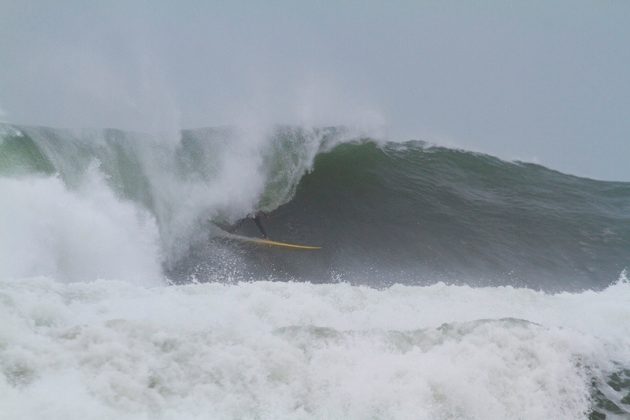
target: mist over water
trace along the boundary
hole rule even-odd
[[[80,3],[48,4],[26,0],[4,0],[0,17],[1,58],[0,105],[12,123],[65,127],[107,127],[177,135],[180,129],[228,124],[356,125],[383,128],[389,140],[425,139],[441,144],[481,151],[510,160],[535,161],[564,172],[606,180],[630,180],[625,158],[630,152],[627,140],[630,86],[627,76],[630,64],[626,46],[630,33],[627,22],[630,5],[623,2],[596,4],[588,0],[535,1],[518,4],[460,4],[456,2],[408,2],[386,5],[376,2],[346,2],[330,7],[319,3],[271,2],[207,2],[183,7],[175,3],[111,2],[97,6]]]

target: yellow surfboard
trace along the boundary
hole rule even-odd
[[[225,232],[223,236],[230,239],[262,245],[273,247],[279,247],[288,249],[301,250],[318,250],[322,248],[318,246],[303,245],[287,243],[266,239],[258,238],[254,238],[238,235],[233,234]]]

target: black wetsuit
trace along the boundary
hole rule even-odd
[[[263,238],[267,239],[268,237],[266,231],[262,225],[261,216],[265,214],[261,212],[257,212],[253,218],[253,219],[256,225],[260,231],[263,237]]]
[[[228,232],[232,233],[237,230],[248,220],[253,220],[256,225],[261,233],[262,237],[265,239],[269,238],[266,231],[262,224],[262,216],[265,216],[265,212],[259,211],[253,215],[249,215],[231,226],[224,227],[220,225],[217,225]]]

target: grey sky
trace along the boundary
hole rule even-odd
[[[318,1],[255,1],[213,2],[201,1],[37,2],[0,0],[0,107],[9,121],[67,127],[102,126],[146,130],[166,130],[188,127],[248,123],[346,124],[377,128],[396,141],[413,138],[490,153],[506,158],[534,161],[563,171],[603,179],[630,180],[630,2],[624,1]]]

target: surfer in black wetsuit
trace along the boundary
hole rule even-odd
[[[267,233],[262,223],[262,218],[266,217],[266,213],[262,211],[257,211],[256,213],[247,215],[246,217],[240,220],[235,224],[231,226],[227,226],[217,225],[228,232],[232,233],[242,226],[243,223],[248,220],[253,220],[259,230],[261,234],[264,239],[268,239]]]
[[[262,217],[266,217],[266,213],[262,212],[263,211],[259,211],[257,212],[256,212],[253,218],[254,221],[261,233],[263,238],[266,239],[268,238],[266,231],[263,226],[262,223],[261,219]]]

